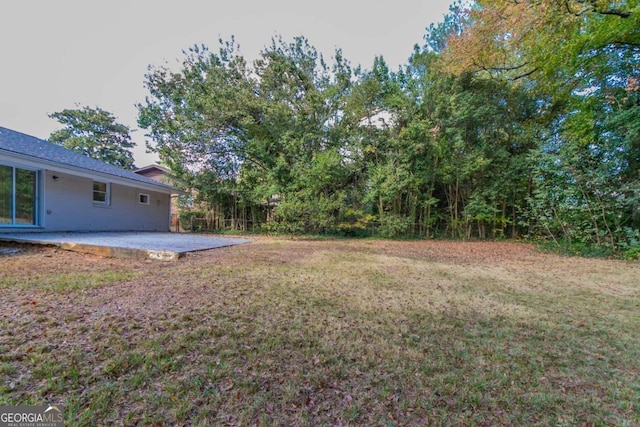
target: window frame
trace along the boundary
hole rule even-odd
[[[94,179],[92,182],[92,201],[94,205],[99,206],[110,206],[111,202],[111,183],[104,181],[98,181]],[[102,184],[106,187],[104,191],[96,189],[96,184]],[[104,200],[96,200],[96,194],[104,194]]]
[[[146,193],[138,193],[138,200],[139,204],[146,205],[150,205],[150,195]],[[146,202],[142,200],[144,199],[142,198],[146,198]]]
[[[10,178],[9,193],[10,197],[9,208],[9,222],[0,223],[0,228],[35,228],[41,226],[40,201],[41,182],[42,172],[40,169],[4,163],[0,163],[0,166],[9,168],[10,172]],[[15,192],[18,185],[18,170],[28,171],[33,174],[33,191],[31,195],[32,199],[32,203],[33,223],[17,222],[18,208],[18,201],[19,195]]]

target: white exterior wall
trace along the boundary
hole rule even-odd
[[[56,172],[45,171],[43,179],[43,199],[41,205],[42,214],[41,219],[42,228],[47,231],[169,231],[170,213],[170,195],[135,188],[116,184],[110,184],[110,204],[93,203],[93,179],[79,177]],[[149,205],[139,203],[139,193],[149,194]],[[52,179],[55,174],[57,180]]]
[[[93,179],[64,173],[63,172],[40,169],[38,209],[38,226],[18,227],[0,226],[0,233],[5,232],[86,231],[157,231],[168,232],[170,228],[170,194],[132,187],[116,183],[110,183],[110,203],[106,205],[93,202]],[[142,204],[138,201],[140,193],[149,195],[149,204]],[[108,178],[98,177],[96,181],[109,182]],[[24,165],[12,163],[19,168]],[[11,164],[3,160],[2,164]]]

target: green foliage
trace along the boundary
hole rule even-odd
[[[623,227],[621,231],[621,236],[619,239],[619,246],[622,253],[623,258],[629,260],[635,260],[640,259],[640,230],[629,227]]]
[[[147,129],[155,150],[176,175],[198,190],[199,200],[220,224],[259,224],[264,231],[323,234],[479,238],[546,238],[574,253],[595,251],[636,253],[635,233],[640,229],[640,90],[637,24],[639,11],[637,1],[616,5],[605,2],[512,2],[504,0],[482,0],[470,5],[455,3],[442,23],[428,28],[424,46],[416,46],[406,66],[392,72],[382,57],[375,57],[370,69],[353,68],[338,49],[330,65],[303,36],[287,42],[276,36],[253,63],[246,63],[233,38],[213,54],[204,46],[187,50],[181,71],[152,67],[145,80],[151,96],[140,107],[139,125]]]
[[[555,241],[546,241],[541,244],[541,248],[545,251],[570,256],[576,256],[588,258],[605,258],[610,257],[614,254],[613,250],[609,247],[593,244],[587,242],[571,240],[562,238]]]
[[[640,247],[634,247],[636,248],[628,249],[623,252],[623,258],[626,260],[639,260],[640,258]]]
[[[112,113],[99,108],[91,108],[86,106],[81,109],[68,109],[48,115],[57,121],[65,127],[54,132],[49,136],[49,141],[81,154],[130,171],[135,168],[131,150],[135,145],[131,140],[130,134],[131,129],[125,125],[118,123]]]
[[[637,32],[640,9],[637,1],[621,2],[548,1],[532,2],[512,2],[504,0],[478,0],[462,19],[466,24],[464,30],[447,40],[447,49],[443,52],[441,64],[449,71],[472,73],[510,82],[524,88],[537,99],[534,131],[539,143],[531,153],[529,193],[516,221],[527,227],[530,236],[546,236],[557,242],[566,241],[569,248],[578,245],[610,251],[623,251],[627,244],[624,229],[638,230],[640,226],[638,211],[638,171],[640,167],[640,127],[638,73],[640,39]]]
[[[374,228],[378,218],[374,215],[366,213],[361,210],[356,210],[348,207],[341,215],[341,222],[337,224],[337,229],[340,234],[353,237],[360,237],[373,234],[371,232]]]
[[[401,237],[407,235],[410,228],[410,219],[406,217],[396,214],[388,213],[380,218],[380,226],[378,232],[382,237],[391,238],[396,238]]]

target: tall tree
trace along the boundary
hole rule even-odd
[[[129,170],[134,169],[134,159],[131,150],[135,145],[131,140],[130,134],[131,130],[128,126],[118,123],[113,114],[100,108],[91,108],[87,106],[80,109],[66,109],[62,111],[50,114],[49,117],[56,120],[65,127],[55,131],[49,136],[49,141],[62,146],[76,152],[118,167]]]
[[[339,112],[342,94],[350,84],[350,67],[337,51],[334,65],[331,69],[304,37],[297,37],[289,44],[277,36],[253,64],[248,65],[238,50],[234,40],[220,43],[220,50],[215,54],[202,45],[185,52],[182,70],[174,72],[164,68],[151,68],[146,84],[151,93],[144,105],[140,105],[139,125],[150,130],[148,134],[155,142],[153,148],[175,172],[196,184],[202,177],[207,176],[207,188],[211,188],[212,178],[224,181],[238,197],[234,198],[239,208],[269,204],[269,200],[277,196],[279,202],[276,218],[305,217],[304,228],[315,227],[319,205],[313,203],[330,192],[311,195],[302,190],[309,169],[333,162],[335,158],[321,153],[338,150],[335,129],[341,119]],[[207,197],[206,188],[200,194]]]
[[[508,0],[478,0],[469,12],[469,25],[462,33],[450,39],[441,60],[447,70],[458,72],[472,72],[510,80],[530,90],[537,96],[539,113],[547,120],[546,137],[541,139],[540,153],[537,159],[535,197],[531,199],[535,221],[551,235],[562,235],[570,240],[620,248],[638,240],[640,224],[638,220],[640,182],[637,172],[640,162],[639,121],[637,100],[640,59],[640,6],[637,0],[618,1],[564,0],[529,0],[516,2]]]
[[[585,59],[612,50],[616,51],[625,50],[637,51],[639,47],[637,29],[640,23],[638,0],[615,1],[599,0],[476,0],[471,8],[467,9],[465,21],[469,24],[461,32],[450,34],[443,59],[450,71],[482,70],[503,75],[516,79],[535,74],[538,80],[544,79],[546,84],[551,84],[553,79],[561,86],[572,86],[570,81],[558,81],[558,70],[568,69],[573,72],[585,69]]]
[[[287,43],[277,36],[252,64],[246,64],[233,39],[213,54],[205,47],[195,47],[186,52],[181,71],[151,67],[146,83],[151,94],[140,108],[139,123],[148,133],[162,159],[196,188],[212,213],[233,223],[269,219],[269,227],[287,231],[320,232],[353,231],[376,220],[382,234],[482,238],[544,234],[624,249],[640,243],[640,134],[638,9],[637,0],[622,2],[563,0],[481,0],[456,2],[442,24],[428,27],[424,46],[416,46],[408,64],[393,73],[382,58],[375,58],[371,70],[351,66],[337,50],[331,67],[303,36]]]

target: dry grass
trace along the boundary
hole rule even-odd
[[[540,253],[532,246],[514,243],[477,243],[362,241],[314,241],[261,238],[251,244],[192,254],[175,264],[107,259],[55,250],[19,247],[23,252],[0,255],[0,404],[64,403],[68,425],[586,425],[640,426],[640,265],[629,262],[573,258]]]

